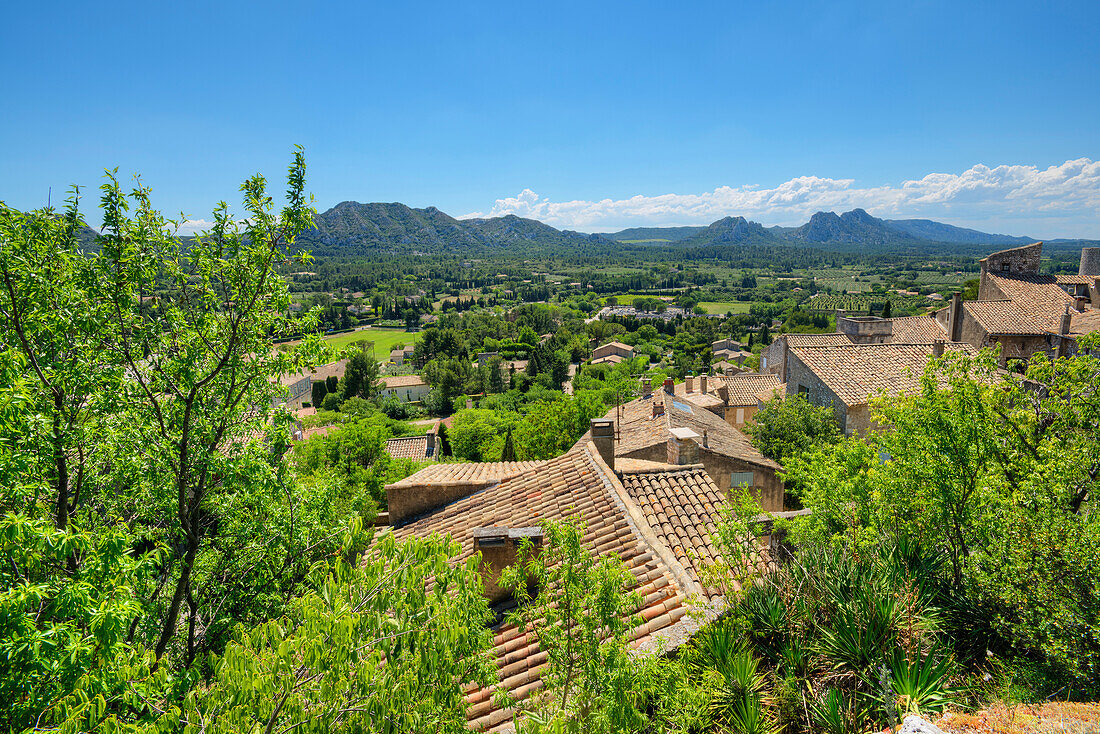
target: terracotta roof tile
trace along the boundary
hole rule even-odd
[[[403,437],[388,439],[385,445],[386,452],[396,459],[406,458],[418,461],[423,461],[431,459],[427,449],[428,445],[426,436]]]
[[[779,387],[780,383],[778,376],[770,373],[759,374],[753,373],[743,373],[738,375],[728,376],[719,376],[714,378],[714,387],[725,386],[729,391],[729,404],[736,407],[743,406],[755,406],[758,394],[762,391],[770,391]]]
[[[883,393],[892,395],[911,392],[920,388],[920,379],[932,353],[933,346],[929,344],[851,344],[844,346],[799,347],[790,349],[792,353],[848,406],[866,404],[870,397]],[[966,344],[951,342],[945,348],[952,351],[961,351],[973,354],[977,351]]]
[[[389,486],[398,488],[433,483],[483,483],[497,481],[516,476],[539,466],[543,462],[535,461],[511,462],[451,463],[435,463]]]
[[[395,388],[421,386],[426,384],[420,375],[402,375],[396,376],[384,377],[383,382],[386,388]]]
[[[631,498],[641,509],[649,526],[656,532],[662,543],[672,551],[697,584],[705,567],[714,563],[719,557],[711,538],[721,520],[721,510],[726,504],[725,496],[701,467],[681,467],[642,473],[623,473],[622,482]],[[715,590],[707,590],[709,596]]]
[[[925,343],[931,343],[936,340],[945,338],[945,331],[932,314],[907,317],[899,317],[890,319],[892,332],[891,332],[890,343],[906,343],[910,344]]]
[[[577,519],[585,526],[584,547],[597,554],[616,554],[634,576],[633,588],[644,600],[639,613],[646,621],[631,631],[632,645],[650,650],[693,618],[685,617],[687,596],[701,591],[670,551],[658,542],[617,477],[608,470],[592,444],[581,441],[567,453],[526,470],[393,529],[397,539],[438,533],[449,535],[461,544],[460,561],[473,554],[473,530],[484,527],[529,527],[548,520]],[[504,623],[495,626],[491,654],[497,666],[501,687],[520,701],[542,688],[541,674],[547,662],[533,634]],[[511,722],[513,711],[498,708],[489,690],[477,689],[467,691],[469,725],[476,731],[488,731]]]
[[[1067,303],[1072,303],[1074,299],[1058,285],[1054,276],[1033,274],[1003,274],[990,272],[985,274],[991,283],[1008,299],[1027,308],[1041,307],[1045,310],[1053,306],[1060,309]]]

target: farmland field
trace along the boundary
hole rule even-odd
[[[735,314],[744,313],[748,313],[752,302],[744,301],[734,301],[732,302],[700,302],[698,305],[704,308],[708,314],[719,314],[723,315],[730,311]]]
[[[407,346],[413,344],[420,335],[416,333],[411,333],[402,329],[368,328],[362,330],[332,335],[324,338],[330,345],[337,348],[342,348],[358,341],[374,341],[375,357],[381,361],[387,360],[390,351],[399,343]]]

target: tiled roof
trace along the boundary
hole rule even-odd
[[[615,554],[635,577],[630,590],[641,595],[640,624],[631,632],[632,645],[649,649],[666,646],[661,638],[677,638],[699,623],[686,614],[688,596],[702,592],[669,550],[661,545],[617,477],[603,463],[593,445],[582,441],[566,454],[541,464],[536,471],[527,471],[437,509],[408,524],[392,529],[398,539],[435,533],[448,534],[462,545],[459,561],[473,555],[473,530],[488,527],[531,527],[548,520],[574,519],[582,522],[586,532],[581,542],[587,550],[602,555]],[[516,700],[523,700],[540,690],[547,657],[539,648],[534,633],[503,623],[495,627],[491,655],[496,664],[500,681],[497,687],[507,690]],[[513,711],[498,708],[489,689],[474,689],[467,692],[469,725],[476,731],[493,730],[510,724]]]
[[[686,427],[691,429],[701,436],[706,432],[709,450],[764,467],[778,469],[779,465],[761,454],[751,443],[747,437],[720,417],[708,410],[683,402],[681,396],[669,396],[662,391],[655,391],[652,396],[636,399],[608,412],[605,418],[617,421],[619,439],[615,445],[616,456],[624,456],[660,444],[666,444],[672,429]],[[663,413],[655,418],[652,414],[654,401],[664,406]]]
[[[1090,285],[1095,281],[1098,276],[1087,276],[1067,274],[1057,274],[1054,276],[1058,284],[1085,285]]]
[[[1064,306],[1051,305],[1045,308],[1034,306],[1030,308],[1016,302],[1003,300],[1001,301],[972,301],[963,303],[964,310],[990,334],[1007,334],[1040,335],[1058,331],[1061,323],[1061,317],[1064,312]]]
[[[931,314],[907,317],[899,317],[890,319],[892,330],[890,340],[894,343],[932,343],[935,339],[945,339],[945,332],[943,328]]]
[[[1078,313],[1071,309],[1071,315],[1070,336],[1082,336],[1091,333],[1100,331],[1100,309],[1087,309],[1086,311]]]
[[[866,404],[869,397],[884,393],[891,395],[911,392],[920,388],[920,380],[934,348],[929,344],[852,344],[841,346],[797,347],[790,351],[848,406]],[[976,353],[968,344],[951,342],[946,345],[946,350]]]
[[[805,346],[838,345],[844,345],[853,343],[851,339],[845,334],[837,332],[817,334],[811,334],[791,333],[780,335],[787,341],[788,347]]]
[[[729,406],[752,406],[756,404],[757,396],[761,391],[777,389],[781,383],[777,375],[769,373],[758,374],[754,373],[743,373],[738,375],[728,376],[721,376],[713,378],[715,387],[724,386],[729,390]]]
[[[412,387],[426,385],[426,384],[420,375],[402,375],[400,376],[393,376],[387,377],[383,380],[385,387],[390,389],[406,387]]]
[[[1006,298],[1026,308],[1037,307],[1049,308],[1053,305],[1059,309],[1067,303],[1072,303],[1074,299],[1059,286],[1054,276],[1033,274],[1009,274],[987,273],[986,276]]]
[[[591,364],[595,365],[607,363],[616,364],[623,362],[625,358],[618,354],[612,353],[591,360]]]
[[[394,438],[386,440],[385,450],[394,458],[406,458],[418,461],[423,461],[433,458],[427,454],[427,435]]]
[[[718,553],[711,538],[721,520],[720,510],[725,504],[724,496],[701,466],[669,466],[643,473],[622,473],[622,482],[634,503],[640,508],[648,524],[684,567],[694,582],[699,583],[704,568],[718,560]],[[713,595],[716,591],[708,588],[707,595]]]
[[[388,486],[398,488],[433,483],[469,483],[474,484],[497,481],[516,476],[539,466],[543,462],[533,461],[511,462],[450,463],[437,463],[426,467],[408,477]]]

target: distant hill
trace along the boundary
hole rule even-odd
[[[681,246],[693,248],[706,247],[718,245],[735,245],[739,246],[756,245],[778,246],[793,244],[756,222],[747,220],[743,217],[727,217],[713,223],[690,237],[678,242]]]
[[[538,221],[513,215],[459,220],[433,207],[415,208],[399,203],[361,203],[345,201],[315,217],[316,228],[302,234],[298,244],[322,257],[358,257],[374,253],[411,254],[449,253],[463,255],[497,251],[541,253],[560,251],[595,255],[620,251],[625,247],[670,247],[720,255],[723,247],[807,248],[843,253],[935,255],[979,255],[995,249],[1033,242],[1034,238],[985,233],[923,219],[883,220],[859,208],[843,213],[817,212],[805,224],[795,227],[767,227],[739,216],[722,218],[708,226],[654,227],[631,228],[608,234],[588,234],[558,229]],[[1085,241],[1059,240],[1050,242],[1054,250],[1081,247]]]
[[[315,227],[299,236],[297,244],[319,256],[354,257],[374,252],[471,253],[487,250],[536,248],[541,249],[598,247],[611,248],[616,244],[605,237],[558,230],[541,222],[512,215],[493,218],[458,220],[433,207],[418,209],[398,203],[360,203],[347,201],[315,216]]]
[[[630,228],[617,232],[603,235],[610,239],[621,242],[653,243],[676,242],[689,238],[706,229],[706,226],[684,226],[680,227],[654,227],[648,228],[644,227]]]
[[[931,241],[968,244],[1002,245],[1008,247],[1033,243],[1037,239],[1025,236],[1019,237],[1000,234],[991,234],[924,219],[908,219],[906,220],[883,220],[886,225],[911,237]]]

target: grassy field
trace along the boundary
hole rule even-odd
[[[386,361],[390,352],[397,344],[412,345],[419,336],[419,333],[409,333],[402,329],[368,328],[363,330],[332,335],[324,340],[334,347],[341,348],[358,341],[374,341],[375,357],[381,361]]]
[[[736,302],[701,302],[698,305],[703,307],[709,314],[725,314],[730,311],[735,314],[744,313],[748,313],[752,302],[734,301]]]

